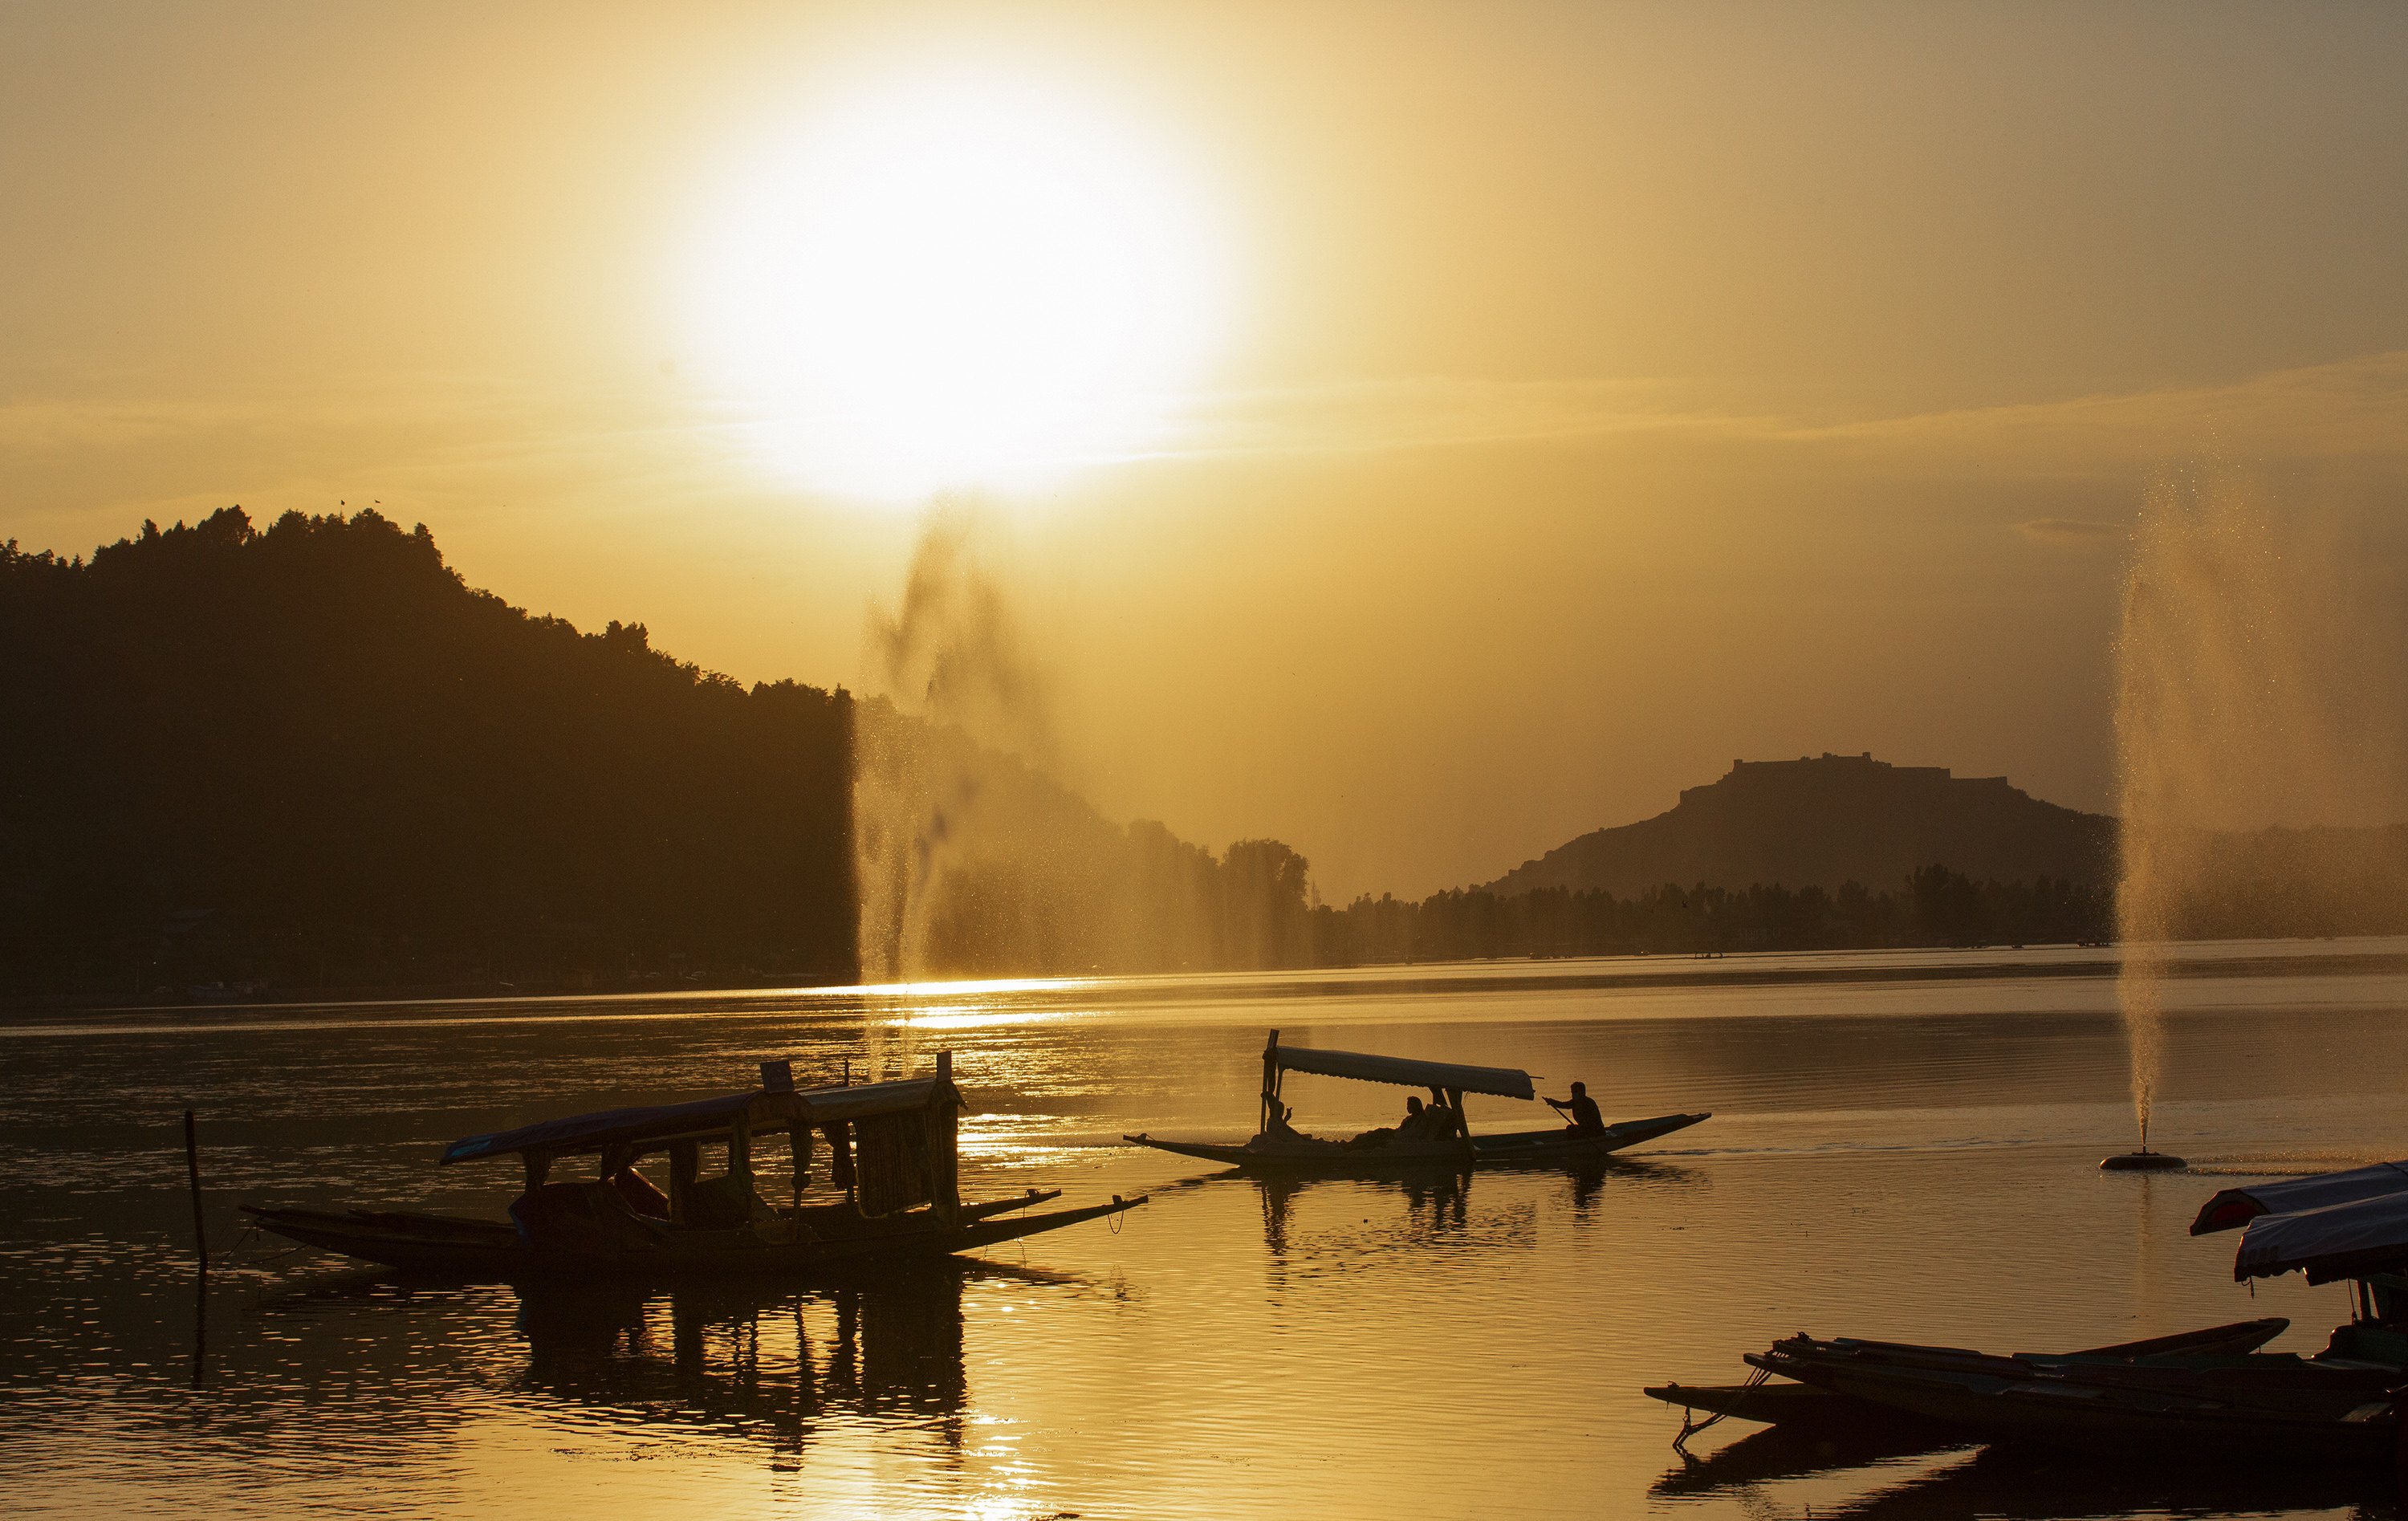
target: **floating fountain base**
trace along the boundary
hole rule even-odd
[[[2113,1155],[2103,1158],[2100,1165],[2101,1170],[2179,1170],[2187,1165],[2183,1157],[2145,1149],[2135,1152]]]

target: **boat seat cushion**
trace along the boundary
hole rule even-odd
[[[538,1250],[586,1253],[611,1253],[656,1246],[662,1226],[636,1214],[617,1189],[605,1182],[546,1184],[523,1195],[510,1206],[509,1212],[523,1244]]]
[[[734,1229],[778,1218],[775,1212],[746,1181],[728,1175],[696,1181],[686,1190],[683,1224],[691,1229]]]

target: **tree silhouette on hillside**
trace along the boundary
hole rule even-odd
[[[653,651],[641,623],[588,634],[466,587],[422,525],[408,532],[370,509],[347,518],[288,513],[263,533],[231,507],[193,526],[155,527],[79,559],[0,550],[0,633],[10,713],[0,765],[0,975],[19,990],[172,987],[233,978],[320,985],[689,978],[708,967],[850,976],[853,962],[848,696],[790,682],[743,686]]]

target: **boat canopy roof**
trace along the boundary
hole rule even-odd
[[[2194,1236],[2243,1226],[2261,1215],[2289,1213],[2320,1209],[2408,1190],[2408,1162],[2386,1162],[2345,1170],[2282,1180],[2243,1188],[2225,1188],[2208,1200],[2189,1228]]]
[[[2358,1276],[2408,1262],[2408,1187],[2396,1191],[2290,1212],[2262,1214],[2249,1222],[2236,1255],[2234,1272],[2236,1281],[2304,1270],[2311,1284]]]
[[[1424,1061],[1324,1049],[1278,1045],[1271,1048],[1272,1057],[1281,1069],[1403,1086],[1462,1090],[1526,1100],[1536,1097],[1531,1077],[1523,1070]]]
[[[675,1105],[613,1110],[545,1121],[510,1130],[462,1139],[448,1145],[441,1159],[444,1164],[533,1152],[554,1155],[599,1153],[611,1145],[629,1144],[640,1152],[660,1150],[675,1142],[724,1137],[741,1124],[749,1134],[757,1135],[851,1123],[882,1115],[925,1111],[941,1103],[959,1107],[962,1099],[949,1078],[941,1076],[798,1091],[753,1090]]]

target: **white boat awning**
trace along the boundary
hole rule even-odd
[[[1536,1097],[1531,1077],[1523,1070],[1415,1060],[1359,1053],[1281,1045],[1272,1048],[1274,1059],[1281,1069],[1402,1086],[1457,1090],[1527,1100]]]
[[[2245,1187],[2222,1189],[2206,1202],[2190,1228],[2190,1234],[2199,1235],[2243,1226],[2262,1215],[2301,1212],[2408,1191],[2408,1162],[2386,1162],[2351,1169],[2283,1180]]]
[[[2408,1262],[2408,1190],[2397,1190],[2317,1208],[2260,1215],[2248,1223],[2236,1256],[2234,1276],[2239,1281],[2303,1270],[2313,1284],[2380,1270]]]

